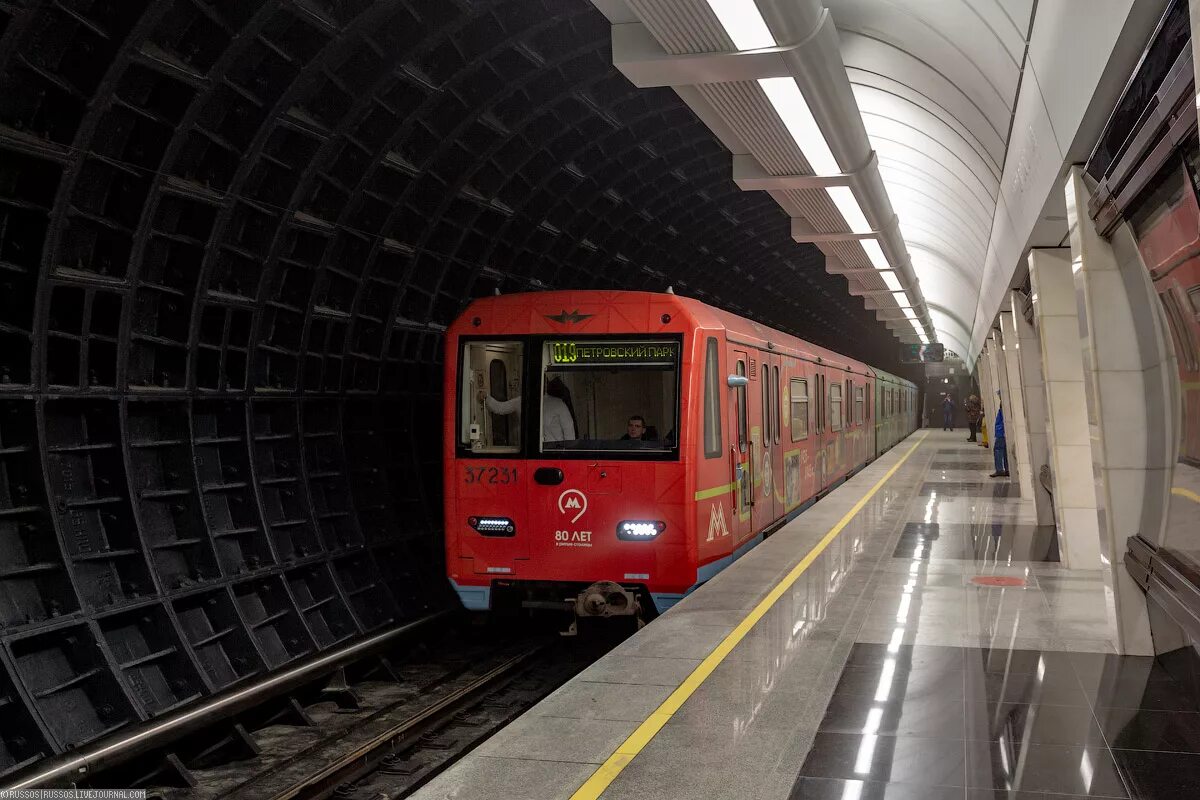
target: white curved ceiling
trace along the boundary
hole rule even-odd
[[[838,50],[913,271],[936,336],[971,362],[982,346],[1029,247],[1062,247],[1067,235],[1061,185],[1068,165],[1085,159],[1163,12],[1168,0],[991,0],[592,0],[616,26],[643,26],[656,46],[626,35],[626,64],[644,78],[649,72],[692,79],[671,84],[735,155],[753,155],[761,172],[786,178],[811,174],[801,152],[787,164],[771,162],[769,143],[787,132],[751,79],[790,74],[769,60],[770,31],[746,32],[749,17],[762,29],[762,11],[781,32],[790,13],[809,30],[818,6],[828,6],[838,37]],[[871,265],[859,243],[835,236],[847,228],[821,191],[800,184],[771,194],[800,225],[792,227],[797,241],[815,241],[827,255],[827,269],[847,276],[852,293],[863,294],[899,336],[910,336],[896,306],[906,299],[885,289]],[[737,46],[720,20],[741,31]],[[761,188],[752,170],[749,188]],[[777,42],[782,49],[806,42]],[[720,101],[738,92],[738,103]]]
[[[940,340],[967,356],[1000,189],[1004,160],[1033,14],[1033,0],[826,0],[838,31],[842,55],[871,144],[879,156],[880,170]]]

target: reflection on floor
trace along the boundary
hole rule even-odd
[[[871,603],[791,792],[793,798],[1016,798],[1087,796],[1159,798],[1200,797],[1200,691],[1178,681],[1153,659],[1111,656],[1107,594],[1100,575],[1059,569],[1054,529],[1033,525],[1015,482],[990,483],[978,474],[989,466],[986,451],[942,447],[931,464],[911,515],[896,538],[891,561],[877,566]]]

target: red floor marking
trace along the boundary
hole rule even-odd
[[[983,586],[1018,587],[1022,587],[1026,585],[1026,579],[1015,577],[983,576],[977,576],[971,579],[972,583]]]

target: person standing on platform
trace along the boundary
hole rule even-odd
[[[993,447],[995,470],[989,477],[1009,477],[1009,468],[1007,458],[1005,433],[1002,402],[998,408],[995,418]]]
[[[968,421],[969,435],[968,442],[978,442],[977,434],[982,413],[981,403],[979,398],[973,394],[968,397],[965,407]]]
[[[954,413],[954,403],[951,396],[948,392],[944,397],[942,404],[943,420],[943,430],[953,431]]]

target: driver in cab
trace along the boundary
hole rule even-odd
[[[644,439],[646,434],[647,428],[645,420],[641,415],[634,415],[629,418],[627,422],[627,432],[621,438],[623,441],[628,440],[635,440],[639,441]]]

